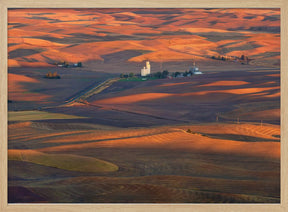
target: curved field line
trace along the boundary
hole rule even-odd
[[[53,167],[66,170],[84,172],[113,172],[118,170],[118,166],[112,163],[94,158],[90,157],[82,156],[67,154],[48,154],[33,150],[26,150],[20,149],[22,150],[11,149],[13,150],[8,150],[8,160],[12,160],[29,162],[50,167]]]

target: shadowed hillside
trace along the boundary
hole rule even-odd
[[[249,63],[255,65],[280,66],[280,11],[276,9],[167,9],[61,9],[15,9],[9,11],[9,29],[8,38],[9,50],[9,67],[22,66],[47,66],[60,61],[74,62],[81,61],[85,62],[94,61],[89,67],[97,67],[97,62],[112,64],[116,62],[110,59],[114,57],[120,58],[129,64],[135,62],[139,63],[147,59],[153,62],[160,62],[196,60],[204,64],[216,64],[220,62],[210,59],[213,55],[238,56],[245,55],[254,60]]]
[[[9,9],[8,49],[9,53],[8,98],[8,203],[280,203],[280,96],[280,10],[274,9],[129,9]]]

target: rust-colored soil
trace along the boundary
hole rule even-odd
[[[106,55],[113,53],[120,53],[126,50],[140,51],[124,60],[130,63],[139,63],[148,59],[154,62],[160,62],[194,60],[203,63],[212,63],[214,66],[222,62],[209,59],[220,54],[239,57],[243,54],[253,59],[250,63],[256,65],[279,66],[280,62],[280,11],[273,9],[268,10],[258,9],[227,9],[223,10],[215,9],[208,10],[202,9],[176,9],[168,11],[164,9],[88,9],[60,9],[55,11],[50,9],[24,9],[20,10],[10,10],[8,14],[9,21],[8,42],[9,57],[8,61],[9,67],[27,66],[32,67],[49,66],[55,62],[63,61],[74,62],[80,61],[84,62],[95,61],[112,62],[106,59]],[[35,53],[27,54],[26,49],[35,50]],[[90,63],[90,68],[97,67],[94,63]]]

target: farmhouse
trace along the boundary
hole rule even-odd
[[[193,74],[202,74],[201,70],[200,72],[199,69],[196,65],[194,61],[193,65],[194,66],[190,68],[189,72],[191,72]]]
[[[146,61],[146,66],[144,66],[141,70],[141,77],[146,77],[144,76],[150,75],[150,65],[149,61]]]

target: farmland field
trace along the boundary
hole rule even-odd
[[[276,9],[179,9],[172,10],[162,9],[58,9],[14,9],[9,11],[8,35],[9,39],[8,102],[8,203],[280,203],[280,55],[280,11]],[[147,59],[151,62],[151,76],[140,77],[140,71]],[[189,70],[197,65],[204,74],[192,74]],[[163,78],[164,71],[170,74]]]
[[[56,119],[72,119],[79,118],[83,118],[85,117],[80,117],[68,115],[56,113],[51,113],[40,111],[12,111],[8,112],[8,117],[9,121],[24,121],[37,120]]]
[[[89,103],[66,104],[44,108],[40,111],[9,111],[9,202],[16,202],[164,202],[268,202],[272,203],[279,202],[280,186],[279,178],[280,172],[280,162],[279,94],[279,78],[276,71],[240,72],[215,72],[189,78],[155,80],[138,82],[128,81],[118,81],[98,94],[87,98]],[[249,73],[249,79],[244,78]],[[219,78],[223,80],[217,84]],[[87,193],[92,193],[88,198]]]

